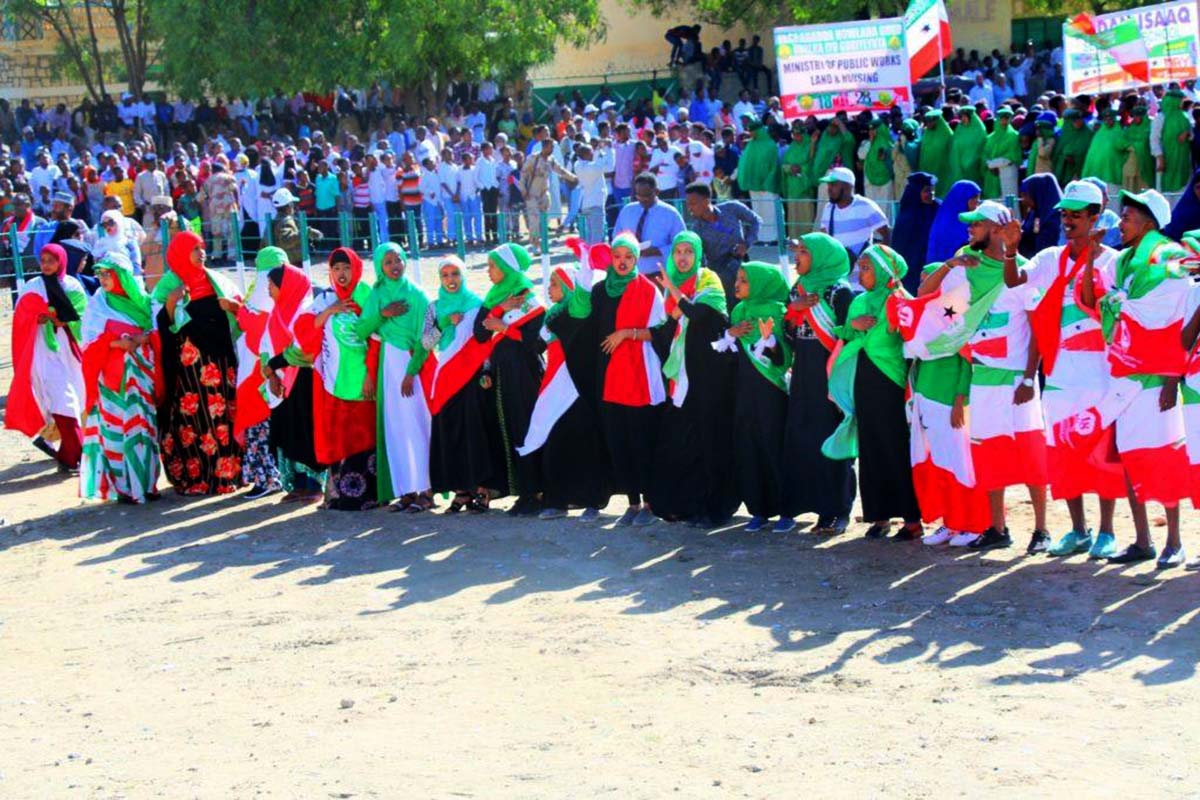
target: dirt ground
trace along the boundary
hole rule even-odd
[[[73,485],[16,434],[0,438],[0,798],[688,798],[1065,796],[1196,796],[1200,706],[1196,668],[1200,652],[1200,576],[1024,556],[1020,548],[983,555],[861,539],[862,524],[839,536],[747,534],[739,526],[707,533],[676,525],[613,530],[617,501],[598,525],[487,518],[327,512],[231,498],[185,499],[170,495],[146,507],[83,506]],[[1019,492],[1011,498],[1012,529],[1023,547],[1033,519]],[[11,377],[6,316],[0,318],[0,394]],[[1185,509],[1185,544],[1200,552],[1200,516]],[[1066,528],[1066,509],[1056,503],[1050,519],[1057,534]],[[1120,515],[1119,536],[1132,536],[1127,513]]]

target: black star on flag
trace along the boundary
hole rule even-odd
[[[951,319],[955,317],[957,313],[953,306],[944,306],[944,316]]]

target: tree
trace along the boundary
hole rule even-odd
[[[327,91],[338,85],[365,86],[376,80],[431,91],[452,81],[478,79],[492,74],[508,78],[551,58],[559,41],[582,46],[603,34],[596,0],[329,0],[318,3],[295,0],[157,0],[166,80],[183,94],[194,97],[204,94],[262,96],[276,89],[291,93],[300,90]]]
[[[153,31],[149,29],[149,1],[143,0],[10,0],[8,7],[10,13],[28,18],[50,27],[56,35],[62,60],[66,67],[84,83],[91,98],[98,103],[107,91],[106,77],[114,73],[114,67],[122,67],[129,91],[139,93],[144,89],[148,70],[157,57]],[[115,31],[119,49],[115,51],[101,49],[97,33],[111,27]]]

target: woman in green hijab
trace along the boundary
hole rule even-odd
[[[804,128],[801,121],[793,121],[791,132],[792,140],[784,151],[781,164],[782,184],[782,196],[785,206],[788,238],[799,236],[805,230],[810,229],[815,215],[816,184],[812,177],[811,168],[815,144]]]
[[[1055,174],[1061,186],[1066,186],[1068,182],[1080,179],[1093,133],[1086,123],[1081,112],[1074,108],[1068,108],[1064,114],[1064,121],[1055,150]]]
[[[922,134],[919,157],[920,171],[930,173],[936,177],[935,193],[938,198],[943,198],[955,181],[955,170],[952,159],[952,149],[953,133],[941,110],[927,111],[923,118],[925,128]]]
[[[785,512],[783,445],[788,403],[788,372],[791,365],[791,351],[784,337],[784,317],[788,292],[787,281],[778,266],[761,262],[746,262],[738,271],[735,283],[735,295],[739,301],[732,311],[730,328],[716,345],[722,352],[736,352],[735,395],[733,426],[735,488],[752,516],[745,530],[756,533],[764,528],[771,517],[779,516],[775,531],[788,532],[795,526]]]
[[[1187,113],[1182,110],[1183,93],[1177,89],[1171,89],[1164,95],[1161,105],[1162,124],[1161,143],[1162,154],[1158,159],[1158,165],[1162,178],[1160,190],[1164,192],[1177,192],[1183,190],[1192,175],[1191,151],[1192,125]]]
[[[983,154],[988,135],[986,127],[973,106],[965,105],[959,111],[959,124],[953,132],[951,146],[952,161],[955,180],[969,180],[981,186],[984,182]]]
[[[886,245],[872,245],[859,257],[860,279],[865,291],[854,299],[848,311],[849,321],[842,334],[845,343],[830,373],[830,395],[847,416],[822,449],[830,459],[858,459],[863,518],[871,523],[866,535],[869,539],[886,537],[893,517],[903,518],[905,524],[895,538],[907,541],[922,538],[921,516],[912,482],[908,424],[905,412],[905,387],[908,369],[899,334],[890,328],[887,318],[887,300],[898,292],[907,297],[901,282],[908,269],[902,257]]]
[[[737,170],[737,182],[742,189],[750,194],[752,207],[762,220],[759,235],[761,240],[767,242],[774,241],[781,232],[777,232],[775,204],[781,190],[778,148],[767,127],[757,120],[752,120],[747,127],[752,134],[740,157]]]
[[[1150,147],[1151,125],[1147,117],[1148,109],[1143,104],[1132,108],[1130,124],[1124,129],[1127,152],[1124,157],[1122,179],[1123,190],[1136,194],[1155,187],[1155,160]]]
[[[790,517],[812,512],[819,516],[814,531],[821,533],[844,532],[855,496],[855,478],[852,461],[828,459],[821,451],[822,444],[839,426],[844,415],[828,396],[828,365],[838,341],[838,331],[844,324],[854,293],[846,279],[850,272],[849,254],[838,241],[823,233],[810,233],[794,243],[792,251],[797,279],[791,289],[785,321],[785,340],[793,350],[792,377],[784,444],[786,515]]]
[[[1009,196],[1016,196],[1019,190],[1018,171],[1022,161],[1022,152],[1019,134],[1011,125],[1012,109],[1006,105],[997,110],[995,129],[988,137],[984,147],[983,162],[985,170],[983,185],[983,198],[988,199],[997,199]]]
[[[488,253],[488,276],[492,283],[474,320],[474,337],[477,342],[491,344],[489,380],[491,384],[495,424],[504,457],[503,468],[489,477],[485,486],[500,496],[516,495],[517,500],[507,513],[511,516],[533,516],[540,511],[539,493],[542,488],[540,451],[522,455],[516,451],[525,441],[544,371],[541,354],[545,346],[540,336],[545,308],[539,301],[526,274],[533,262],[529,252],[520,245],[506,242]]]
[[[732,515],[740,502],[732,486],[731,464],[733,456],[732,420],[734,359],[728,354],[713,351],[712,342],[720,339],[729,323],[725,291],[718,275],[703,266],[703,245],[698,235],[686,230],[675,237],[666,265],[663,284],[667,291],[665,334],[670,336],[670,352],[662,367],[670,400],[663,412],[651,483],[648,492],[649,501],[656,514],[665,519],[685,519],[699,527],[718,526]]]
[[[901,199],[910,174],[919,170],[920,126],[919,121],[909,118],[902,123],[900,134],[893,148],[892,158],[893,168],[893,183],[894,195],[892,199],[897,201]]]
[[[365,301],[356,330],[361,339],[376,338],[381,341],[378,365],[376,463],[378,501],[384,505],[399,497],[393,510],[418,512],[433,507],[429,467],[431,419],[425,393],[423,370],[428,354],[421,341],[428,301],[422,290],[407,278],[407,260],[403,250],[396,243],[383,243],[374,252],[375,284]]]
[[[1125,153],[1128,147],[1125,134],[1118,122],[1116,111],[1110,107],[1103,111],[1101,125],[1096,131],[1091,141],[1082,169],[1083,177],[1095,177],[1104,181],[1108,187],[1107,191],[1110,196],[1115,195],[1121,186]]]
[[[892,157],[893,142],[887,117],[879,117],[872,122],[868,134],[868,138],[860,148],[860,152],[865,151],[861,159],[864,178],[864,195],[884,208],[888,208],[893,201],[893,183],[894,175]]]

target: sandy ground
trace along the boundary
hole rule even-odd
[[[1200,655],[1200,576],[1024,556],[1016,550],[981,555],[860,539],[861,524],[842,536],[746,534],[740,527],[704,532],[667,524],[636,531],[612,529],[617,501],[599,525],[420,515],[321,512],[233,498],[189,500],[170,495],[147,507],[82,506],[73,487],[17,435],[0,439],[0,727],[0,798],[192,798],[690,798],[834,796],[1195,796],[1200,732],[1196,663]],[[1022,545],[1031,525],[1030,508],[1014,495],[1011,524]],[[11,374],[6,317],[0,319],[0,393]],[[1186,509],[1185,542],[1200,550],[1198,514]],[[1065,508],[1053,506],[1053,530],[1065,529]],[[1118,532],[1131,536],[1127,514]]]

